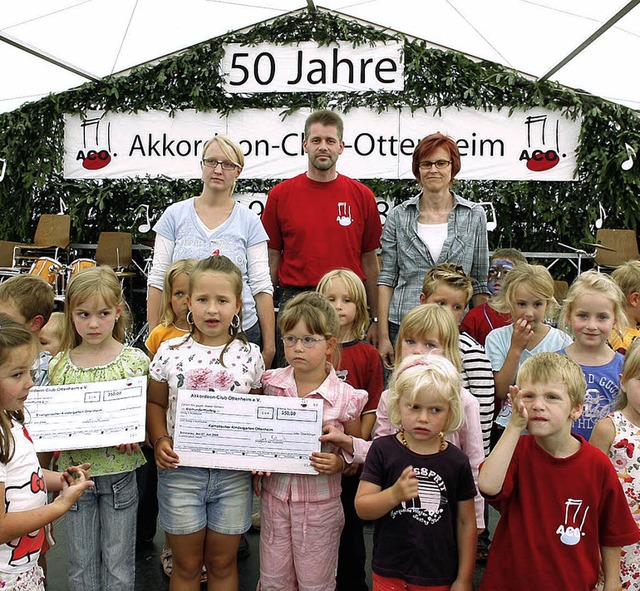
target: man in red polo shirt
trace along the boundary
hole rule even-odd
[[[339,268],[350,268],[364,281],[371,315],[374,321],[369,333],[371,339],[376,340],[377,331],[375,325],[377,314],[376,283],[379,269],[376,249],[380,248],[381,222],[374,195],[366,186],[337,172],[336,163],[344,148],[342,119],[337,113],[326,110],[313,112],[306,120],[303,147],[308,156],[308,168],[306,172],[276,185],[269,193],[262,219],[263,224],[269,236],[269,265],[274,286],[280,285],[281,291],[280,305],[301,291],[313,290],[325,272]]]

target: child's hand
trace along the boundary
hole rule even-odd
[[[261,487],[262,477],[271,477],[271,472],[265,472],[252,470],[252,484],[254,493],[259,497],[261,496]]]
[[[259,497],[261,496],[261,485],[262,479],[264,475],[262,472],[257,472],[259,473],[252,472],[253,476],[252,477],[252,485],[254,493]]]
[[[521,318],[514,323],[513,328],[513,332],[511,340],[511,348],[521,352],[525,350],[529,342],[533,336],[533,328],[527,320]]]
[[[80,476],[83,476],[85,480],[90,480],[89,468],[91,467],[91,463],[87,463],[77,466],[71,466],[66,469],[64,473],[61,474],[60,479],[63,484],[63,489],[65,481],[70,486],[75,484],[79,480]]]
[[[137,453],[140,449],[140,447],[138,443],[135,443],[131,444],[121,444],[117,446],[117,448],[120,452],[121,453],[125,453],[129,456],[130,456],[135,452]]]
[[[333,425],[328,424],[323,427],[323,434],[318,439],[323,443],[330,443],[349,451],[353,448],[351,436],[345,434],[344,432]]]
[[[395,361],[395,355],[393,346],[389,338],[384,339],[379,339],[378,344],[378,351],[384,365],[388,369],[392,369]]]
[[[522,431],[526,428],[528,420],[528,413],[522,399],[522,394],[517,386],[510,386],[508,397],[512,407],[512,412],[509,424]]]
[[[176,468],[179,461],[178,455],[174,452],[172,447],[173,441],[170,437],[164,437],[158,440],[157,440],[154,451],[154,455],[157,467],[163,469],[167,469]]]
[[[408,501],[414,498],[418,497],[418,480],[412,466],[408,466],[403,471],[399,478],[393,485],[394,493],[398,503]]]
[[[317,452],[313,452],[310,458],[311,465],[319,474],[330,475],[341,472],[345,465],[345,462],[342,457],[333,453]]]
[[[86,490],[94,486],[94,483],[85,476],[86,472],[80,467],[70,467],[61,475],[62,487],[61,491],[54,501],[54,503],[63,503],[68,510],[79,498]]]

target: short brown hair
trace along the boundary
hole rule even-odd
[[[452,138],[441,133],[433,133],[423,138],[418,144],[413,153],[412,160],[412,171],[415,177],[419,182],[420,178],[419,164],[423,160],[438,148],[442,147],[448,151],[451,159],[451,176],[453,180],[460,170],[461,166],[461,159],[459,150],[456,143]]]
[[[43,316],[43,327],[48,321],[53,311],[54,305],[54,292],[48,282],[38,275],[26,274],[22,274],[10,278],[0,284],[0,301],[9,301],[14,304],[19,313],[28,321],[30,321],[37,316]]]
[[[583,370],[578,364],[565,355],[553,352],[541,352],[527,359],[519,368],[516,379],[516,384],[519,388],[525,383],[547,383],[552,380],[558,380],[566,386],[570,401],[572,406],[578,406],[583,404],[587,386]]]
[[[529,262],[525,256],[524,256],[520,250],[513,248],[501,248],[494,251],[491,257],[491,261],[501,260],[502,259],[510,261],[515,265]]]
[[[442,263],[433,267],[427,272],[423,281],[422,292],[426,298],[430,297],[440,284],[445,284],[452,288],[465,292],[466,302],[468,303],[473,295],[473,280],[465,274],[463,268],[459,265],[451,263]]]
[[[325,126],[332,126],[336,127],[339,140],[342,141],[344,128],[343,120],[339,114],[330,110],[319,110],[310,114],[306,119],[304,129],[305,139],[308,139],[310,129],[312,125],[318,123]]]

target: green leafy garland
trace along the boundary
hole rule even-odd
[[[94,181],[72,181],[63,179],[63,113],[81,113],[90,109],[131,112],[158,109],[174,112],[184,109],[229,112],[250,108],[281,108],[283,117],[303,107],[321,108],[330,105],[343,112],[362,105],[374,109],[468,107],[487,110],[544,107],[583,120],[578,155],[577,182],[515,182],[459,181],[456,190],[472,201],[494,201],[498,217],[498,230],[490,234],[490,248],[513,246],[526,251],[558,251],[557,241],[576,246],[583,240],[592,242],[599,201],[608,213],[607,227],[636,228],[640,217],[640,164],[624,173],[619,166],[626,157],[623,147],[625,142],[640,151],[640,121],[634,111],[586,94],[580,94],[548,82],[534,83],[504,67],[488,62],[475,62],[458,53],[430,48],[428,44],[342,18],[323,10],[317,12],[299,11],[256,26],[247,32],[231,34],[205,42],[153,65],[136,68],[126,76],[115,76],[28,104],[15,111],[0,115],[0,156],[7,158],[7,174],[0,186],[0,201],[4,214],[0,219],[0,238],[14,240],[30,240],[40,213],[59,211],[59,198],[67,203],[72,220],[74,242],[96,242],[100,230],[133,230],[135,240],[153,237],[136,235],[135,207],[148,202],[155,220],[168,204],[199,193],[201,182],[154,178]],[[218,66],[225,43],[255,44],[266,41],[282,44],[313,40],[323,45],[344,40],[361,46],[378,41],[401,40],[405,45],[405,91],[399,92],[320,93],[231,95],[224,93]],[[366,180],[376,194],[401,201],[417,193],[415,181]],[[238,191],[266,191],[281,179],[261,181],[239,179]]]

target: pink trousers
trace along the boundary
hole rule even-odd
[[[340,497],[324,501],[314,502],[303,502],[281,501],[263,490],[260,541],[260,579],[257,587],[258,591],[333,591],[336,585],[335,578],[340,537],[344,522],[344,517]]]

